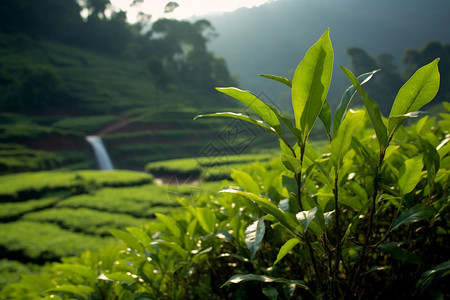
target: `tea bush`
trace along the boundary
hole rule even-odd
[[[328,30],[307,53],[296,69],[293,80],[271,75],[262,75],[291,87],[295,124],[249,92],[233,88],[221,88],[217,90],[245,103],[258,117],[228,112],[199,116],[230,117],[249,122],[277,135],[282,153],[279,159],[267,164],[255,164],[245,171],[234,170],[231,176],[234,182],[224,182],[225,187],[220,194],[196,202],[191,197],[177,198],[186,212],[167,215],[155,214],[159,221],[140,228],[128,228],[124,231],[111,230],[112,234],[123,241],[123,246],[88,252],[49,266],[42,274],[26,276],[18,283],[6,287],[1,296],[22,299],[32,297],[100,299],[258,299],[264,297],[271,299],[307,299],[324,298],[341,299],[392,298],[405,299],[442,298],[450,296],[446,281],[450,272],[449,214],[450,153],[449,113],[441,113],[442,120],[425,116],[410,126],[402,125],[406,119],[420,115],[419,109],[433,99],[439,87],[438,59],[419,69],[399,91],[388,119],[382,117],[375,101],[361,88],[377,71],[367,73],[356,78],[349,70],[342,68],[352,84],[345,92],[331,122],[331,113],[326,97],[332,74],[333,53]],[[319,155],[307,140],[318,117],[323,122],[329,141],[324,153]],[[347,110],[354,93],[361,95],[365,110]],[[293,135],[288,140],[286,132]]]

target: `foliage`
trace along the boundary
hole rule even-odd
[[[342,69],[353,84],[341,101],[348,104],[355,93],[359,93],[365,105],[365,110],[347,110],[344,115],[335,114],[338,120],[331,128],[331,115],[326,98],[332,63],[332,48],[327,31],[305,56],[292,81],[286,78],[281,81],[291,87],[296,124],[248,92],[235,89],[219,89],[249,106],[262,119],[257,119],[243,114],[221,113],[207,115],[232,117],[247,121],[273,133],[279,138],[282,152],[280,159],[265,165],[255,163],[245,171],[232,171],[233,182],[225,182],[221,194],[196,202],[191,197],[177,198],[186,212],[167,215],[156,214],[158,221],[141,228],[128,228],[124,231],[111,230],[112,234],[123,242],[122,248],[106,248],[53,264],[38,277],[27,276],[21,282],[6,287],[2,295],[17,298],[37,297],[126,298],[170,299],[279,298],[407,298],[423,298],[429,295],[443,298],[449,294],[444,280],[448,278],[449,183],[450,171],[448,114],[442,114],[443,121],[425,116],[411,126],[402,125],[407,117],[416,116],[415,111],[433,99],[438,90],[439,76],[436,60],[418,70],[400,90],[388,119],[382,118],[377,104],[361,86],[369,76],[365,74],[357,78],[348,70]],[[308,143],[308,135],[318,117],[322,120],[330,141],[322,156]],[[292,134],[296,144],[287,142],[285,130]],[[29,285],[34,280],[39,284]]]

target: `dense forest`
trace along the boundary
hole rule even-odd
[[[432,5],[421,0],[401,1],[391,1],[385,0],[375,1],[344,0],[340,1],[324,0],[312,1],[278,0],[254,8],[242,8],[234,12],[209,16],[210,21],[220,34],[220,38],[211,41],[210,47],[213,51],[226,59],[232,73],[239,74],[240,87],[259,93],[264,92],[283,109],[290,110],[289,90],[278,84],[256,76],[261,73],[274,74],[290,78],[293,74],[298,57],[303,55],[319,34],[327,28],[331,29],[335,54],[334,71],[339,69],[340,65],[350,67],[355,74],[360,74],[381,68],[374,80],[391,77],[393,81],[386,91],[373,97],[382,107],[385,116],[395,97],[394,89],[398,88],[399,79],[403,84],[410,74],[420,65],[431,61],[437,56],[441,57],[440,68],[443,82],[448,82],[448,47],[450,40],[447,11],[450,11],[450,3],[445,0],[435,0]],[[347,79],[338,70],[333,73],[334,81],[331,85],[328,99],[332,108],[336,108],[347,84]],[[360,48],[376,62],[370,63],[350,55],[349,48]],[[448,90],[440,92],[437,102],[448,100]],[[410,56],[409,52],[419,52],[417,56]],[[386,57],[378,59],[379,54]]]
[[[162,89],[168,89],[188,85],[200,90],[211,91],[214,86],[234,84],[224,60],[209,52],[206,46],[210,36],[214,34],[214,29],[207,20],[199,20],[193,23],[166,19],[160,19],[153,23],[151,29],[144,31],[144,23],[128,24],[124,11],[112,12],[107,18],[106,13],[110,5],[109,1],[85,1],[82,8],[76,0],[54,1],[40,1],[38,6],[34,1],[12,1],[2,1],[0,6],[1,32],[15,37],[12,39],[2,39],[4,43],[12,42],[17,51],[23,51],[33,46],[36,40],[51,40],[86,49],[125,61],[135,61],[146,67],[142,71],[148,73],[149,81]],[[19,70],[26,76],[17,76],[12,69],[2,65],[0,76],[2,95],[1,103],[3,108],[12,111],[39,108],[49,106],[75,106],[79,100],[65,89],[64,82],[56,71],[49,68],[37,68],[26,70]],[[79,12],[86,8],[90,13],[86,19],[82,18]]]

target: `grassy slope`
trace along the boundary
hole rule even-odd
[[[57,108],[48,108],[42,111],[26,111],[27,117],[20,114],[0,114],[0,142],[5,144],[18,143],[27,145],[30,153],[34,149],[55,151],[47,148],[49,137],[69,137],[77,143],[85,145],[74,151],[82,151],[85,155],[74,161],[63,157],[55,157],[48,163],[30,161],[28,170],[45,169],[76,163],[87,162],[86,155],[91,155],[89,146],[83,141],[83,136],[103,132],[105,142],[114,163],[118,168],[130,168],[142,170],[147,162],[165,159],[198,156],[204,147],[212,141],[223,144],[217,146],[225,151],[228,147],[221,140],[219,135],[228,129],[232,123],[230,119],[207,119],[193,122],[193,117],[200,113],[237,110],[238,102],[223,96],[214,91],[202,91],[181,85],[173,85],[168,89],[162,89],[156,86],[146,65],[141,62],[117,59],[106,55],[54,42],[29,40],[12,36],[1,35],[0,52],[0,94],[4,95],[0,100],[0,107],[14,98],[13,94],[19,90],[26,74],[36,70],[49,69],[61,80],[69,99],[63,100],[71,105]],[[27,164],[21,165],[14,159],[14,153],[0,153],[0,167],[4,170],[27,170]],[[255,143],[253,135],[248,149],[266,144],[264,134],[257,132],[259,139]],[[105,133],[103,129],[119,123],[113,130]],[[81,167],[95,167],[91,160],[88,164],[81,164]],[[40,143],[36,146],[35,140],[45,141],[44,146]],[[42,156],[40,152],[29,156]],[[27,131],[25,127],[35,129]]]

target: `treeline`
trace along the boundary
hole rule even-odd
[[[186,83],[202,89],[209,89],[217,85],[224,85],[235,84],[230,75],[225,61],[207,50],[206,45],[210,36],[215,35],[214,29],[207,20],[200,20],[194,23],[183,21],[161,19],[153,23],[151,29],[144,32],[144,23],[129,24],[126,20],[126,14],[122,11],[117,12],[110,10],[110,0],[87,0],[83,1],[69,0],[41,0],[37,2],[32,0],[2,0],[0,4],[0,32],[13,35],[21,35],[26,34],[24,38],[53,40],[101,52],[119,58],[137,60],[143,63],[153,76],[153,78],[162,88],[166,88],[172,84]],[[80,13],[84,10],[89,12],[87,17],[83,18]]]
[[[371,70],[381,69],[366,86],[366,89],[371,96],[379,102],[380,108],[385,115],[389,115],[389,110],[396,93],[399,89],[414,73],[420,67],[432,61],[436,58],[440,58],[439,64],[440,80],[440,88],[436,98],[437,102],[444,101],[450,99],[450,44],[446,44],[436,41],[430,41],[419,49],[410,49],[405,51],[401,59],[404,64],[404,68],[400,70],[395,63],[394,56],[388,53],[383,53],[379,54],[375,57],[370,56],[365,50],[358,47],[348,47],[347,52],[351,59],[351,65],[352,71],[356,74],[361,74]]]

